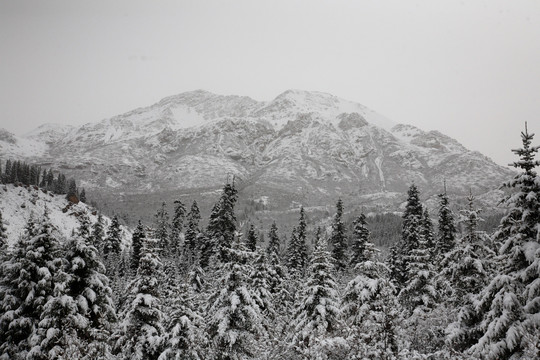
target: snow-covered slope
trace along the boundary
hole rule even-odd
[[[445,179],[450,192],[465,194],[471,189],[479,196],[498,187],[513,174],[479,153],[469,151],[455,140],[436,131],[427,132],[409,125],[398,125],[361,105],[325,93],[290,90],[267,102],[259,102],[247,97],[218,95],[199,90],[169,97],[153,105],[80,127],[42,126],[22,139],[36,143],[37,152],[27,155],[34,162],[55,168],[79,180],[79,185],[96,194],[137,195],[139,206],[144,207],[144,194],[175,193],[196,194],[220,188],[229,174],[235,174],[243,197],[257,199],[265,196],[270,207],[283,209],[301,203],[313,206],[332,203],[340,196],[363,206],[387,202],[395,204],[413,180],[428,197],[441,191]],[[10,154],[1,149],[0,158]]]
[[[87,213],[92,224],[97,221],[97,212],[82,202],[68,206],[69,202],[65,199],[65,195],[55,195],[33,186],[16,186],[12,184],[0,185],[0,210],[2,213],[3,222],[7,229],[8,241],[12,244],[24,233],[24,229],[30,216],[39,219],[47,208],[51,222],[58,236],[65,239],[71,235],[73,230],[77,230],[79,226],[78,216],[84,212]],[[122,226],[123,241],[126,245],[131,239],[131,233],[126,227]],[[110,224],[110,219],[103,215],[103,219],[105,230]]]

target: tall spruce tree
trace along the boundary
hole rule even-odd
[[[199,257],[200,245],[197,241],[198,237],[200,233],[199,226],[199,222],[201,218],[200,213],[197,202],[193,201],[189,212],[187,215],[187,228],[185,232],[185,238],[183,250],[184,252],[184,256],[187,260],[190,265],[194,264],[197,258]]]
[[[455,240],[456,230],[454,222],[454,216],[449,206],[449,202],[446,190],[446,184],[444,193],[438,195],[440,199],[438,217],[438,234],[436,246],[436,254],[438,259],[442,258],[447,253],[453,249],[455,245]]]
[[[183,225],[186,213],[186,208],[184,204],[179,200],[174,200],[174,214],[172,219],[170,240],[171,244],[171,249],[175,252],[179,252],[181,245],[182,239],[181,234],[183,229]]]
[[[374,244],[370,240],[370,232],[367,228],[366,218],[364,214],[360,214],[360,216],[354,220],[353,225],[353,229],[351,251],[351,258],[350,265],[354,268],[358,264],[362,263],[372,258],[372,257],[376,250]]]
[[[345,226],[343,222],[343,203],[341,199],[339,199],[336,205],[336,214],[335,214],[332,226],[332,231],[330,239],[330,243],[332,244],[332,254],[333,260],[337,270],[341,271],[345,269],[348,264],[347,253],[347,238],[346,233]]]
[[[421,235],[425,243],[425,247],[426,247],[430,256],[430,261],[432,261],[432,257],[435,252],[435,243],[433,229],[433,224],[430,217],[427,207],[424,207],[421,224]]]
[[[65,246],[65,266],[66,280],[61,295],[48,302],[39,326],[44,330],[39,345],[42,351],[47,350],[56,354],[60,353],[65,356],[70,353],[73,357],[74,346],[84,353],[89,357],[106,357],[109,351],[106,345],[116,317],[109,280],[105,274],[105,267],[100,261],[97,249],[90,244],[90,222],[87,215],[83,214],[80,218],[80,226],[77,234],[68,241]],[[71,338],[55,338],[69,330],[73,331]],[[77,343],[73,344],[71,339],[77,338]],[[56,291],[60,288],[57,284]]]
[[[400,307],[395,295],[396,289],[387,277],[389,269],[382,263],[366,259],[356,263],[355,271],[359,274],[347,284],[342,301],[342,309],[347,325],[347,341],[350,347],[350,351],[347,358],[357,359],[396,359],[398,350],[398,324]]]
[[[2,212],[0,210],[0,254],[7,250],[7,229],[4,224],[2,216]]]
[[[468,351],[475,356],[482,356],[487,359],[505,359],[521,357],[528,346],[526,333],[538,334],[540,310],[540,260],[540,185],[539,177],[534,170],[540,163],[534,157],[540,147],[531,145],[534,134],[529,134],[526,126],[521,135],[523,147],[514,151],[520,158],[512,165],[521,171],[510,181],[504,185],[514,191],[504,200],[505,204],[509,209],[508,213],[503,217],[495,236],[503,244],[500,250],[502,258],[502,266],[499,272],[482,291],[478,297],[475,306],[482,320],[479,331],[479,338]]]
[[[258,240],[258,236],[255,230],[255,226],[251,224],[249,228],[248,233],[246,240],[246,245],[248,249],[249,250],[254,252],[256,249],[257,244]]]
[[[164,315],[162,311],[159,279],[162,275],[161,270],[162,264],[158,254],[158,239],[145,238],[143,242],[142,253],[136,278],[128,285],[129,297],[126,308],[121,315],[123,319],[117,331],[115,349],[121,359],[157,359],[162,352],[165,342]]]
[[[1,266],[0,293],[2,297],[0,304],[0,358],[25,358],[34,344],[31,340],[36,333],[45,305],[55,294],[55,280],[62,269],[62,264],[59,240],[52,234],[52,227],[46,210],[38,225],[32,215],[26,226],[25,234],[17,242],[13,250]]]
[[[223,262],[229,261],[228,254],[235,236],[236,226],[236,217],[234,212],[234,208],[237,200],[237,191],[234,186],[234,184],[226,184],[223,189],[222,194],[218,202],[214,205],[207,228],[207,235],[210,241],[208,246],[212,247],[211,253],[217,254],[219,259]]]
[[[309,270],[309,277],[297,304],[291,331],[292,342],[301,355],[309,358],[318,352],[326,353],[333,344],[333,339],[338,336],[343,325],[337,290],[337,285],[332,274],[333,268],[330,254],[327,250],[327,242],[323,237],[315,249]],[[326,345],[319,346],[322,342]]]
[[[117,255],[121,252],[121,236],[122,232],[120,226],[117,215],[115,215],[112,220],[107,230],[107,234],[104,240],[103,251],[105,258],[112,254]]]
[[[206,310],[207,314],[207,331],[211,340],[211,353],[209,358],[220,360],[247,359],[254,358],[260,347],[256,339],[265,337],[265,331],[262,325],[263,318],[259,306],[261,300],[256,298],[256,294],[249,289],[248,277],[252,270],[249,261],[252,253],[246,250],[239,241],[235,241],[234,248],[227,249],[229,261],[224,264],[221,270],[222,275],[218,281],[213,293],[209,298]]]
[[[408,191],[408,195],[406,207],[403,215],[402,234],[401,240],[395,246],[395,250],[392,251],[393,256],[390,265],[396,286],[400,290],[405,286],[409,279],[408,270],[409,272],[409,262],[412,251],[417,248],[421,237],[423,208],[420,202],[418,189],[413,182]]]
[[[157,211],[155,215],[155,228],[154,233],[155,237],[158,241],[158,245],[162,254],[169,253],[171,249],[169,239],[169,228],[170,226],[168,213],[166,209],[166,203],[162,201],[161,207]]]
[[[475,296],[487,285],[492,269],[490,264],[495,254],[488,244],[489,240],[488,235],[478,230],[479,214],[480,210],[474,207],[474,197],[471,193],[468,198],[468,208],[461,211],[460,221],[464,228],[464,234],[457,242],[456,247],[445,256],[441,263],[441,278],[447,282],[451,290],[451,295],[447,297],[446,301],[459,311],[457,318],[447,329],[448,337],[448,342],[456,351],[463,351],[474,345],[481,335],[481,318],[475,308]]]
[[[93,246],[97,248],[98,250],[103,251],[104,242],[103,244],[103,242],[105,234],[104,228],[103,217],[101,213],[99,213],[97,219],[97,220],[92,226],[92,234],[90,242]]]
[[[132,238],[132,250],[130,266],[132,270],[136,272],[139,266],[141,255],[142,246],[144,242],[146,237],[146,233],[143,224],[139,219],[137,227],[133,233]]]
[[[280,240],[279,238],[277,225],[275,221],[274,220],[269,230],[268,237],[269,241],[266,250],[268,255],[272,258],[273,253],[279,260],[280,248]]]

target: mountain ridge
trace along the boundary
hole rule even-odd
[[[457,141],[437,131],[425,131],[410,125],[396,124],[364,106],[324,93],[289,89],[268,102],[257,101],[246,96],[220,95],[201,90],[197,90],[167,97],[153,104],[97,122],[75,127],[42,126],[23,137],[14,137],[15,145],[0,141],[0,156],[21,158],[58,169],[81,180],[80,186],[106,197],[116,193],[123,195],[136,194],[141,199],[147,194],[185,193],[191,194],[221,187],[230,173],[236,176],[244,196],[250,199],[267,198],[269,207],[277,210],[290,208],[300,203],[313,206],[335,201],[339,196],[355,200],[354,206],[383,206],[394,208],[402,202],[401,197],[411,182],[415,182],[430,196],[439,192],[445,179],[449,190],[464,196],[471,190],[480,195],[493,191],[513,173],[479,153],[468,150]],[[25,145],[18,153],[16,145],[18,141]]]

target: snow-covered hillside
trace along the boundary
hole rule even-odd
[[[513,175],[511,171],[500,166],[478,152],[469,151],[455,140],[437,131],[424,131],[409,125],[398,125],[362,105],[324,93],[289,90],[264,103],[243,96],[222,96],[199,90],[168,97],[151,106],[139,109],[98,122],[77,127],[50,125],[43,126],[21,138],[8,133],[0,138],[0,158],[19,158],[59,170],[79,180],[79,185],[100,196],[121,196],[133,194],[139,196],[136,206],[147,207],[141,197],[148,194],[198,193],[221,188],[228,175],[235,174],[243,197],[256,199],[265,196],[271,209],[287,209],[298,203],[313,206],[331,203],[339,197],[346,198],[361,206],[372,204],[368,199],[374,194],[383,202],[396,204],[396,193],[404,194],[410,183],[415,182],[428,197],[440,192],[445,180],[451,193],[466,195],[470,189],[479,196],[496,188]]]
[[[89,217],[92,224],[97,221],[97,214],[96,210],[81,202],[77,204],[71,204],[65,199],[65,195],[56,195],[33,186],[16,186],[12,184],[0,185],[0,210],[2,213],[3,222],[7,229],[8,241],[12,244],[24,233],[24,229],[27,223],[28,219],[32,216],[38,220],[47,208],[51,222],[56,231],[56,234],[65,239],[69,237],[73,231],[78,229],[79,226],[78,215],[86,212]],[[123,243],[126,244],[130,242],[131,236],[130,230],[122,225]],[[103,215],[103,222],[106,229],[110,224],[111,220]]]

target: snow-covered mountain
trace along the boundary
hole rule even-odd
[[[144,202],[144,196],[151,194],[189,194],[214,193],[233,173],[243,196],[255,200],[264,199],[270,209],[288,209],[298,203],[310,206],[334,203],[339,196],[351,204],[369,206],[400,203],[410,183],[415,182],[427,197],[441,192],[445,179],[450,193],[465,194],[471,189],[475,194],[485,194],[497,188],[512,175],[511,171],[498,165],[478,152],[469,151],[455,140],[436,131],[424,131],[409,125],[396,124],[364,106],[325,93],[289,90],[268,102],[259,102],[248,97],[216,95],[205,91],[194,91],[166,98],[153,105],[80,127],[45,125],[22,137],[0,131],[0,158],[23,158],[28,161],[55,168],[80,180],[80,185],[95,194],[112,194],[123,196],[137,196],[138,202]]]
[[[13,184],[0,185],[0,210],[2,214],[3,222],[7,229],[8,239],[12,242],[16,241],[24,232],[24,228],[32,215],[35,219],[39,219],[47,209],[55,234],[61,238],[65,239],[70,237],[73,231],[78,229],[80,225],[79,218],[82,213],[86,213],[89,219],[92,224],[97,221],[97,211],[84,203],[72,204],[67,201],[64,195],[56,195],[33,186],[17,186]],[[124,244],[128,244],[131,240],[131,231],[127,228],[121,225],[122,233],[122,240]],[[103,216],[103,223],[106,230],[112,221],[107,216]]]

